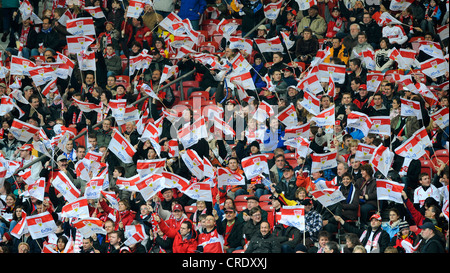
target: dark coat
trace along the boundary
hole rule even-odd
[[[281,247],[279,241],[270,233],[264,236],[258,231],[250,241],[250,242],[245,252],[246,253],[281,253]]]

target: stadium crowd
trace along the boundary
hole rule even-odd
[[[2,0],[2,42],[8,45],[1,50],[0,79],[0,209],[0,252],[5,253],[243,253],[448,253],[449,132],[448,115],[448,82],[449,1],[436,0],[373,1],[345,0],[135,0],[70,0],[36,1]],[[288,208],[301,208],[301,227],[284,219]],[[321,191],[341,194],[338,202],[326,203],[316,194]],[[396,194],[385,194],[380,182],[387,183]],[[387,167],[382,166],[378,155],[389,160]],[[257,166],[263,166],[255,176],[248,173]],[[374,120],[387,122],[387,129],[374,129],[383,126]],[[202,184],[207,186],[205,195],[192,194],[202,191]],[[233,179],[222,181],[223,172]],[[248,159],[260,155],[257,160],[248,164]],[[35,224],[48,228],[36,231]],[[157,191],[148,189],[159,182]]]

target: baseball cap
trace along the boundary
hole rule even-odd
[[[435,230],[435,225],[431,222],[426,222],[424,223],[422,223],[424,224],[418,227],[421,229],[428,229]]]
[[[175,204],[172,210],[173,211],[183,211],[183,209],[181,205],[180,204],[176,204],[176,206]]]
[[[382,221],[382,219],[380,215],[378,214],[374,214],[370,217],[369,221],[373,219],[374,218],[380,221]]]

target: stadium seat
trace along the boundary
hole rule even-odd
[[[116,84],[121,85],[123,85],[126,89],[130,84],[130,77],[128,76],[123,75],[120,75],[116,76]]]
[[[187,92],[189,88],[194,87],[199,87],[199,82],[195,81],[182,81],[181,85],[182,87],[182,95],[183,95],[181,100],[188,100],[188,97]]]
[[[207,91],[196,91],[191,93],[189,98],[187,99],[191,100],[195,97],[199,97],[203,100],[205,100],[203,101],[209,100],[209,92]]]
[[[260,195],[259,201],[262,202],[271,202],[270,196],[271,198],[272,194],[266,194],[261,196]]]
[[[270,212],[274,210],[273,206],[272,205],[267,203],[268,202],[264,202],[260,204],[261,209],[262,209],[267,212]]]
[[[234,205],[236,206],[236,211],[239,213],[246,209],[247,207],[247,205],[245,204],[238,204]]]
[[[297,161],[295,154],[296,153],[286,153],[285,156],[286,161],[294,168],[297,167],[298,164]]]
[[[430,178],[434,177],[433,176],[434,171],[433,163],[429,160],[421,160],[421,173],[426,173],[430,175]]]
[[[247,198],[253,195],[239,195],[237,196],[236,196],[234,201],[236,202],[234,203],[242,203],[247,204]]]
[[[210,36],[215,31],[217,26],[220,21],[216,19],[208,19],[206,20],[205,20],[201,23],[200,28],[202,30],[206,30]]]
[[[197,208],[196,206],[185,206],[184,209],[186,214],[188,218],[194,213],[196,212]]]
[[[213,41],[208,41],[200,43],[199,47],[199,51],[201,52],[205,50],[206,50],[211,53],[215,53],[219,48],[219,44],[217,42]]]

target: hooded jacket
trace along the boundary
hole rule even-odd
[[[173,239],[173,248],[172,246],[173,253],[195,253],[197,249],[198,243],[198,237],[197,232],[193,229],[191,229],[191,232],[184,237],[179,233],[179,228],[170,228],[163,220],[158,224],[162,232],[168,237]]]

